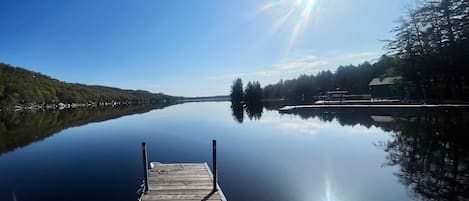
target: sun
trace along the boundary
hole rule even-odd
[[[279,19],[274,22],[272,26],[271,32],[274,33],[284,27],[287,22],[293,22],[290,20],[294,20],[290,38],[288,44],[290,49],[294,45],[301,31],[305,29],[308,24],[312,14],[314,10],[317,10],[317,4],[319,0],[278,0],[274,1],[271,1],[259,7],[258,9],[258,13],[267,12],[277,7],[286,8],[289,9],[281,9],[285,11],[284,12]]]

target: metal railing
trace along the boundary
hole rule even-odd
[[[143,195],[149,190],[148,185],[148,163],[147,150],[146,143],[142,141],[142,149],[143,167],[144,177],[142,181],[142,183],[139,187],[136,193],[137,193],[137,200],[140,200]],[[213,179],[213,191],[217,191],[218,190],[217,185],[217,166],[216,145],[216,141],[214,138],[212,141],[212,167],[213,175],[212,173]]]

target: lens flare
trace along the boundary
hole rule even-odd
[[[293,28],[289,37],[287,51],[293,47],[302,31],[306,28],[313,13],[313,10],[317,10],[316,5],[318,0],[277,0],[275,1],[271,1],[265,4],[258,8],[257,13],[266,12],[270,10],[283,12],[284,14],[280,15],[280,18],[273,23],[272,27],[269,32],[271,34],[278,32],[282,27],[291,25]],[[291,18],[292,18],[296,21],[290,21]]]
[[[304,1],[298,0],[295,4],[302,9],[300,9],[301,12],[293,28],[292,34],[289,42],[288,49],[291,49],[294,45],[299,35],[301,30],[305,29],[308,23],[313,9],[316,3],[316,0],[312,0]]]
[[[294,9],[292,7],[284,16],[275,22],[271,29],[270,34],[274,34],[275,33],[287,22],[290,17],[294,13]]]
[[[285,0],[276,0],[278,1],[274,1],[267,3],[263,5],[258,9],[258,13],[266,11],[274,7],[282,4],[285,3]]]

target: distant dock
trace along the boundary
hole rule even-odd
[[[138,192],[138,200],[141,201],[227,201],[222,191],[217,182],[216,163],[216,141],[213,141],[213,174],[207,163],[183,163],[165,164],[157,162],[151,162],[149,170],[146,155],[146,144],[142,143],[143,156],[144,160],[144,175],[145,177],[142,185]]]
[[[287,111],[297,109],[312,109],[316,108],[321,109],[319,108],[342,109],[354,109],[352,108],[361,109],[391,109],[396,108],[394,109],[415,108],[415,109],[422,108],[469,108],[469,104],[323,104],[325,105],[319,104],[315,104],[313,105],[301,105],[289,106],[285,106],[279,109],[281,111]]]

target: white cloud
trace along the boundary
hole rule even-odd
[[[347,132],[351,134],[378,134],[383,132],[380,128],[373,126],[369,128],[362,126],[356,125],[351,128],[352,129],[347,129]]]
[[[328,63],[329,62],[320,60],[314,61],[304,61],[298,60],[300,61],[294,61],[286,63],[282,63],[277,65],[276,66],[278,70],[291,70],[300,71],[318,69],[316,68],[321,67],[327,65]]]
[[[306,56],[300,59],[297,60],[301,61],[311,61],[316,60],[319,58],[317,56],[313,55],[310,55]]]
[[[259,120],[261,124],[262,123],[278,126],[285,134],[298,133],[313,135],[319,134],[320,130],[324,129],[329,128],[330,124],[328,123],[323,122],[318,119],[314,119],[308,120],[307,121],[295,118],[296,119],[283,119],[268,117],[264,117]],[[297,132],[292,132],[292,131],[296,131]]]
[[[292,74],[311,73],[318,72],[324,69],[329,62],[320,59],[315,55],[307,55],[299,58],[287,60],[276,64],[271,65],[268,69],[260,71],[249,72],[245,73],[236,73],[228,74],[213,76],[208,77],[208,79],[227,79],[231,78],[252,76],[261,77],[268,77],[285,75]]]
[[[344,58],[349,59],[363,58],[378,57],[382,55],[382,52],[373,52],[370,51],[366,52],[362,52],[352,53],[348,53],[344,55]]]
[[[328,64],[328,62],[323,60],[321,60],[315,55],[308,55],[303,57],[302,57],[291,60],[274,65],[274,68],[277,70],[298,71],[304,71],[308,70],[317,69],[318,67],[322,67]]]
[[[226,74],[211,76],[210,76],[206,78],[210,80],[225,79],[229,79],[241,77],[248,75],[245,73],[232,73],[230,74]]]
[[[323,70],[327,70],[330,66],[334,69],[340,65],[353,64],[358,64],[362,62],[380,57],[383,53],[379,51],[368,51],[348,53],[338,50],[325,56],[316,56],[312,51],[304,52],[294,55],[290,55],[290,58],[269,66],[264,70],[249,72],[227,74],[207,77],[210,79],[231,79],[239,77],[247,78],[252,77],[285,77],[290,75],[309,74],[313,74]],[[302,56],[298,55],[302,54]]]
[[[281,72],[276,70],[267,70],[265,71],[258,71],[253,73],[254,75],[267,77],[279,75],[281,74]]]
[[[256,71],[247,73],[235,73],[222,75],[212,76],[208,77],[208,79],[230,79],[238,77],[247,77],[251,76],[262,77],[268,77],[286,75],[290,74],[307,73],[311,73],[321,70],[330,63],[324,60],[320,60],[316,55],[308,55],[306,56],[289,60],[272,65],[268,69],[260,71]]]

